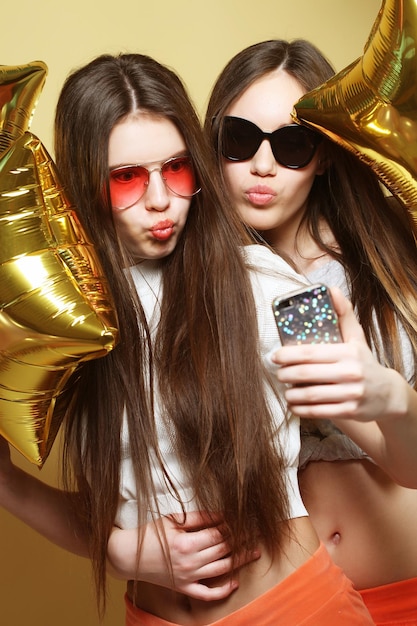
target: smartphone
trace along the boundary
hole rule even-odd
[[[338,322],[338,318],[334,308],[329,289],[323,284],[315,284],[309,287],[289,293],[273,300],[272,308],[282,345],[297,345],[307,343],[315,344],[326,343],[335,343],[343,341]]]

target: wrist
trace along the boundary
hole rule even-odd
[[[412,417],[412,395],[415,393],[405,379],[396,370],[390,369],[388,372],[390,380],[389,379],[388,393],[386,399],[384,415],[381,417],[380,424],[384,423],[387,427],[391,425],[395,427],[400,424],[404,424],[405,421]]]

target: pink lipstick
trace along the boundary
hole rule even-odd
[[[246,195],[251,204],[255,206],[263,206],[271,202],[276,195],[273,189],[267,186],[263,185],[257,185],[252,187],[246,191]]]
[[[152,226],[150,230],[153,237],[160,241],[164,241],[170,238],[174,231],[174,221],[166,219],[168,220],[163,220]]]

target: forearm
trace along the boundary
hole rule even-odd
[[[114,527],[109,539],[108,546],[108,565],[107,570],[114,577],[125,580],[134,579],[139,580],[140,578],[147,580],[146,573],[138,571],[138,561],[137,552],[138,536],[139,530],[135,529],[121,530],[120,528]],[[142,554],[142,561],[144,560]]]
[[[405,380],[402,376],[393,370],[387,370],[388,377],[386,386],[387,395],[383,413],[376,422],[364,423],[348,420],[335,420],[338,426],[364,449],[379,466],[383,469],[398,483],[406,487],[417,488],[417,393]]]
[[[385,418],[379,420],[378,424],[382,437],[382,453],[386,460],[386,466],[392,468],[391,475],[398,482],[406,487],[417,488],[417,393],[403,378],[397,375],[399,379],[392,392],[394,397],[398,397],[400,406],[397,412],[393,411]]]
[[[0,476],[0,504],[3,508],[49,540],[62,548],[81,556],[88,557],[87,529],[77,520],[76,513],[79,509],[79,499],[78,494],[65,492],[46,484],[17,467],[13,466],[10,470]]]

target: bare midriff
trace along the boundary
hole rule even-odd
[[[319,540],[307,517],[292,519],[290,523],[291,539],[286,539],[281,554],[272,558],[260,545],[261,557],[257,560],[241,568],[239,572],[239,587],[226,599],[214,602],[198,601],[181,594],[151,584],[138,582],[135,586],[135,598],[133,598],[133,583],[128,585],[128,597],[141,609],[166,620],[185,626],[202,626],[216,621],[230,614],[247,604],[279,583],[310,558],[319,547]]]
[[[367,460],[329,462],[320,461],[309,463],[305,469],[299,472],[299,480],[302,496],[312,522],[321,540],[327,548],[334,562],[342,568],[358,589],[365,589],[410,578],[417,577],[417,490],[409,489],[396,485],[379,467]]]

